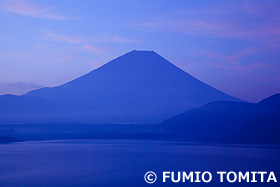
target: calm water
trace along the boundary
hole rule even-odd
[[[216,171],[274,171],[279,182],[280,182],[280,149],[274,148],[208,146],[204,145],[190,145],[173,142],[155,141],[125,140],[71,140],[67,141],[31,141],[0,145],[0,186],[130,186],[134,187],[139,186],[279,186],[279,183],[275,184],[262,183],[217,183]],[[209,171],[213,173],[213,181],[207,184],[199,183],[162,183],[162,171]],[[144,174],[148,171],[153,171],[158,174],[158,180],[153,184],[147,184],[144,180]]]

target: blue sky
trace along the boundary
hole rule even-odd
[[[41,86],[54,86],[64,83],[82,75],[100,66],[116,57],[133,50],[153,50],[187,72],[206,83],[227,93],[245,100],[255,102],[280,91],[280,10],[279,12],[280,2],[275,0],[261,1],[256,0],[248,1],[216,1],[184,0],[170,1],[164,0],[120,1],[106,0],[100,1],[70,0],[66,1],[48,0],[0,0],[0,7],[0,94],[8,93],[21,94]]]

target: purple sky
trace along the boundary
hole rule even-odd
[[[79,1],[33,0],[0,0],[0,20],[1,24],[0,35],[0,94],[8,93],[21,94],[41,86],[54,86],[64,83],[82,75],[100,66],[116,57],[133,50],[153,50],[190,74],[210,85],[236,97],[250,101],[255,102],[280,91],[280,10],[280,1],[274,0],[260,1],[256,0],[248,1],[223,1],[182,0],[177,1],[165,0],[120,1],[106,0],[100,2],[83,0]]]

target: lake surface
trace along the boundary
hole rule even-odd
[[[176,142],[139,140],[61,140],[57,141],[30,141],[7,144],[0,144],[0,186],[130,186],[134,187],[139,186],[279,186],[280,178],[280,149],[272,146],[264,147],[238,146],[202,145],[194,145]],[[279,183],[255,183],[237,182],[232,184],[227,182],[221,183],[218,182],[218,175],[215,175],[217,171],[274,171]],[[162,182],[162,171],[186,171],[187,173],[191,171],[210,171],[213,175],[213,180],[209,183],[181,183]],[[153,184],[147,184],[144,179],[144,174],[149,171],[154,171],[158,176],[157,181]]]

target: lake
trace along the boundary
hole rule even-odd
[[[170,141],[128,140],[53,140],[51,141],[29,141],[6,144],[0,144],[0,186],[110,186],[130,186],[134,187],[141,186],[279,186],[279,183],[248,183],[244,182],[228,183],[229,182],[220,183],[216,171],[273,171],[280,183],[280,149],[276,146],[229,145],[212,145],[194,144]],[[210,171],[213,175],[213,180],[209,183],[195,183],[185,182],[173,183],[169,180],[165,183],[162,182],[162,171],[184,171],[188,172],[193,171]],[[157,175],[157,181],[152,184],[147,184],[144,179],[144,174],[149,171],[154,171]]]

